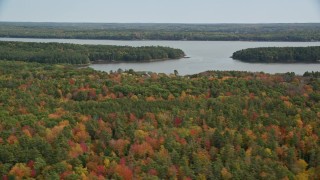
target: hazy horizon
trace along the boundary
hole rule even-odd
[[[46,21],[2,21],[0,20],[1,23],[43,23],[43,24],[47,23],[68,24],[68,23],[73,24],[183,24],[198,25],[196,24],[202,25],[200,24],[209,25],[220,25],[227,24],[225,25],[231,24],[229,25],[236,24],[242,24],[240,25],[247,24],[320,24],[320,22],[281,22],[277,23],[271,22],[255,23],[257,22],[247,23],[240,23],[242,22],[236,23],[227,23],[229,22],[223,23],[200,23],[202,22],[198,23],[189,22],[191,23],[171,22],[79,22],[72,22]]]
[[[82,0],[58,0],[54,1],[42,0],[30,0],[26,1],[16,0],[0,0],[0,21],[5,22],[56,22],[85,23],[170,23],[193,24],[237,24],[296,23],[320,23],[320,0],[271,0],[267,1],[247,0],[240,1],[234,0],[200,0],[196,1],[192,0],[186,0],[183,2],[165,0],[161,1],[153,0],[139,0],[139,2],[135,2],[127,0],[119,0],[115,2],[107,2],[103,0],[88,1]]]

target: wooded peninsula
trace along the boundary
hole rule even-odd
[[[146,62],[158,60],[177,59],[183,58],[185,54],[182,50],[173,48],[156,46],[142,47],[119,46],[103,45],[83,45],[60,43],[43,43],[21,42],[12,42],[0,41],[0,59],[11,61],[22,61],[55,64],[59,63],[74,64],[85,64],[99,62],[107,63],[114,62]]]
[[[315,46],[311,47],[271,47],[255,48],[251,48],[238,51],[233,53],[232,58],[238,60],[246,62],[250,62],[273,63],[320,63],[320,47],[318,46]]]
[[[0,22],[0,37],[33,38],[48,38],[71,39],[96,39],[119,40],[180,40],[213,41],[320,41],[320,23],[277,24],[171,24],[159,23],[155,24],[149,23],[136,23],[138,24],[122,23],[46,23]]]

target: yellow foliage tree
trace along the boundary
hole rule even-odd
[[[11,169],[9,173],[9,174],[14,176],[18,179],[22,179],[25,178],[30,177],[31,173],[31,169],[27,166],[26,165],[25,163],[18,163],[14,165]]]
[[[293,166],[292,170],[297,174],[304,173],[308,165],[303,159],[298,159],[300,160],[297,160]]]
[[[225,168],[222,168],[221,173],[222,178],[225,180],[231,179],[233,177],[231,173]]]

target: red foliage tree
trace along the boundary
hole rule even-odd
[[[115,173],[121,177],[125,180],[129,180],[133,179],[133,173],[131,169],[125,165],[117,165],[115,168]]]
[[[179,127],[182,123],[183,121],[184,120],[178,117],[177,116],[174,120],[174,126]]]

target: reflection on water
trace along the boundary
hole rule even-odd
[[[263,71],[269,73],[275,73],[294,72],[297,74],[302,74],[306,71],[320,71],[320,64],[278,64],[246,63],[234,60],[230,57],[235,51],[247,48],[260,47],[271,47],[294,46],[320,46],[320,42],[258,42],[226,41],[123,41],[101,40],[85,40],[63,39],[34,39],[26,38],[22,39],[12,38],[0,38],[0,40],[7,41],[47,42],[60,42],[65,43],[88,44],[117,45],[142,46],[148,46],[152,45],[157,46],[167,46],[181,49],[191,58],[145,63],[126,63],[104,64],[94,64],[90,66],[95,69],[109,72],[110,70],[115,71],[120,68],[124,70],[132,69],[136,71],[147,71],[169,73],[173,73],[175,69],[182,75],[198,73],[209,70],[232,70],[258,72]]]

